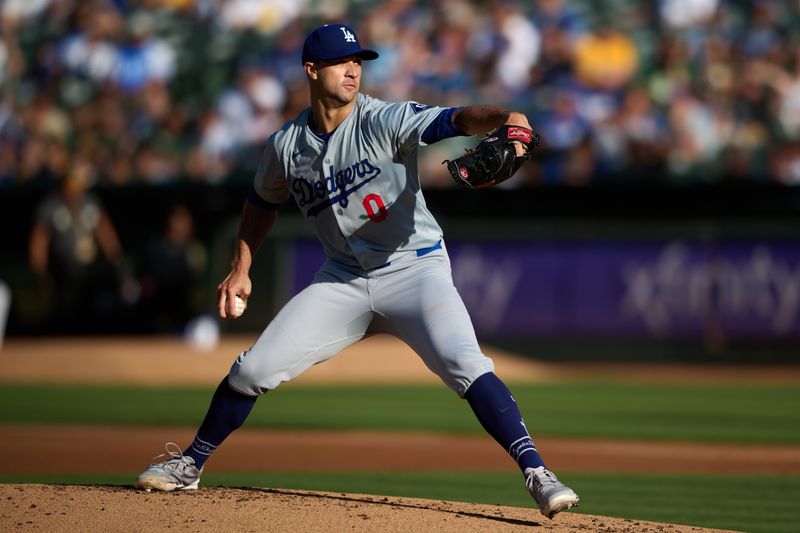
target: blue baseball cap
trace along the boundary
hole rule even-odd
[[[339,24],[323,25],[311,32],[305,40],[302,55],[302,62],[338,59],[350,56],[357,56],[367,60],[373,60],[378,58],[379,54],[372,50],[362,48],[356,34],[350,27]]]

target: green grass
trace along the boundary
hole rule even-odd
[[[800,521],[800,508],[797,504],[797,496],[800,492],[800,477],[764,476],[654,475],[561,473],[560,477],[581,495],[582,503],[577,512],[641,520],[647,520],[762,533],[795,532]],[[510,472],[316,472],[313,476],[299,472],[277,472],[266,474],[206,474],[203,479],[204,486],[216,485],[273,487],[403,496],[527,507],[533,507],[534,503],[526,492],[518,475]],[[100,476],[0,476],[0,482],[95,483],[131,484],[132,474]],[[531,515],[534,520],[541,518],[538,512]]]
[[[597,383],[523,385],[511,387],[534,434],[558,436],[755,443],[800,443],[800,388],[786,387],[675,386]],[[247,423],[248,427],[396,430],[435,431],[459,433],[482,433],[467,404],[443,386],[303,387],[287,385],[259,400]],[[159,389],[26,385],[4,385],[0,390],[0,423],[45,423],[195,425],[202,420],[213,389]]]
[[[763,387],[642,385],[603,383],[512,385],[512,390],[534,434],[558,436],[747,443],[800,444],[800,387]],[[800,476],[718,476],[558,473],[583,496],[580,512],[757,532],[795,532],[800,519]],[[466,403],[442,386],[306,387],[289,384],[259,400],[246,426],[300,429],[426,431],[461,433],[483,433]],[[0,386],[0,423],[24,423],[197,425],[205,414],[213,389],[181,389],[24,385]],[[518,476],[512,472],[392,472],[347,472],[222,474],[211,471],[204,478],[204,484],[277,487],[407,496],[530,507],[534,504],[526,493]],[[113,476],[0,476],[0,482],[69,482],[130,484],[134,473]]]

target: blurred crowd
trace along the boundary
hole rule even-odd
[[[250,179],[266,136],[307,106],[307,89],[299,58],[304,35],[322,22],[345,21],[356,29],[364,45],[379,50],[382,59],[365,65],[363,91],[386,100],[412,100],[435,105],[452,106],[495,102],[526,112],[546,142],[535,162],[525,166],[506,187],[553,185],[585,186],[612,182],[684,184],[738,182],[800,184],[800,0],[626,0],[592,1],[346,0],[6,0],[0,6],[0,187],[54,183],[77,167],[99,185],[159,184],[187,181],[211,183]],[[475,141],[462,139],[424,149],[421,164],[425,186],[453,186],[440,161]]]
[[[160,230],[153,232],[137,251],[123,246],[114,223],[100,199],[89,190],[91,182],[91,165],[85,164],[70,170],[58,183],[58,187],[44,198],[36,210],[29,237],[28,263],[37,283],[36,300],[43,305],[43,315],[27,324],[48,332],[63,334],[138,332],[185,333],[192,323],[208,312],[208,290],[202,283],[206,275],[209,262],[207,245],[196,236],[194,215],[187,206],[176,202],[163,212],[151,207],[148,216],[160,221]]]

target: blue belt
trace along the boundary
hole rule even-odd
[[[430,247],[417,250],[416,253],[417,257],[421,257],[430,253],[434,251],[442,248],[442,242],[441,240],[434,245]]]
[[[416,256],[421,257],[426,255],[434,251],[438,250],[442,248],[442,242],[441,240],[433,246],[417,250],[416,251]],[[388,262],[371,269],[374,270],[381,269],[387,267],[392,264],[392,262]]]

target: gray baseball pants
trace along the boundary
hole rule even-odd
[[[474,380],[493,369],[493,362],[480,351],[471,320],[461,298],[453,284],[449,258],[444,247],[420,258],[412,253],[382,268],[366,271],[329,260],[325,262],[310,285],[290,300],[269,324],[252,347],[238,356],[230,370],[228,382],[233,389],[248,395],[258,395],[274,389],[282,382],[291,380],[313,365],[323,362],[373,332],[391,333],[407,343],[422,359],[426,365],[461,397]],[[375,353],[375,364],[380,364],[381,353]]]

